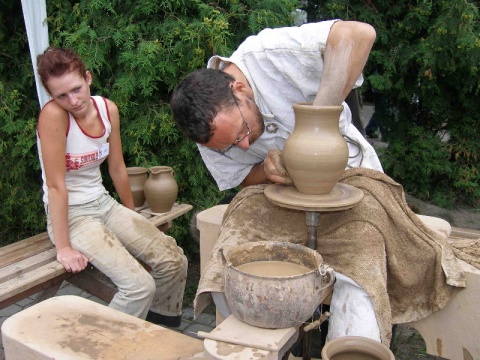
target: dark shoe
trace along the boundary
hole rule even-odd
[[[181,317],[180,315],[176,316],[169,316],[163,315],[149,311],[146,318],[146,321],[159,325],[161,325],[169,327],[173,327],[175,328],[180,326],[181,324]]]

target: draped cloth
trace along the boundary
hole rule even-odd
[[[447,239],[426,226],[407,205],[402,186],[384,174],[374,170],[358,168],[346,170],[339,181],[360,188],[365,195],[362,201],[352,209],[321,214],[317,231],[317,249],[325,262],[335,270],[353,279],[369,294],[373,302],[383,343],[390,344],[392,324],[416,321],[442,309],[456,293],[466,286],[465,277],[457,260],[458,257],[479,268],[480,240],[464,240],[450,244]],[[210,291],[223,292],[223,265],[220,249],[254,241],[284,241],[306,245],[308,234],[304,212],[280,207],[270,202],[263,193],[266,184],[244,188],[232,201],[225,212],[220,234],[200,280],[194,304],[197,317],[211,301]]]
[[[44,52],[49,45],[46,6],[46,0],[21,0],[22,7],[30,52],[35,81],[36,88],[39,101],[40,109],[50,100],[50,97],[41,83],[37,70],[37,65],[36,56]]]

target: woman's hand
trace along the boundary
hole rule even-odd
[[[63,265],[67,272],[77,273],[83,270],[87,267],[88,260],[83,254],[78,251],[73,249],[70,247],[65,247],[57,251],[57,260]]]
[[[278,183],[286,185],[291,185],[292,181],[289,176],[286,170],[283,159],[282,150],[270,150],[266,157],[264,161],[264,170],[266,175],[268,179],[275,183]]]

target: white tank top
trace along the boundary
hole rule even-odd
[[[91,96],[97,110],[98,120],[102,122],[104,130],[102,135],[97,137],[91,136],[84,132],[80,127],[71,113],[69,113],[69,122],[66,137],[65,163],[66,169],[65,178],[66,186],[68,193],[68,205],[76,205],[86,203],[99,198],[102,194],[107,192],[103,185],[100,169],[100,165],[107,157],[109,153],[109,147],[108,138],[111,132],[111,127],[110,118],[105,98],[98,96]],[[41,149],[41,140],[37,130],[37,145],[42,173],[43,187],[43,202],[48,205],[48,193]]]

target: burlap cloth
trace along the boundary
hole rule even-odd
[[[365,289],[372,299],[375,309],[383,343],[390,344],[392,324],[419,320],[443,308],[460,288],[465,287],[465,278],[457,261],[457,256],[480,269],[480,239],[459,241],[458,245],[450,245],[447,239],[426,227],[423,223],[407,206],[402,186],[397,183],[383,173],[367,169],[350,169],[345,172],[340,181],[361,189],[365,195],[360,204],[349,210],[321,214],[318,229],[317,249],[327,264],[337,271],[350,277]],[[224,215],[221,232],[200,280],[194,304],[197,317],[211,301],[210,291],[223,292],[223,266],[220,248],[242,244],[246,242],[276,240],[304,244],[309,239],[303,211],[291,210],[274,205],[263,194],[264,184],[243,189],[231,202]]]

